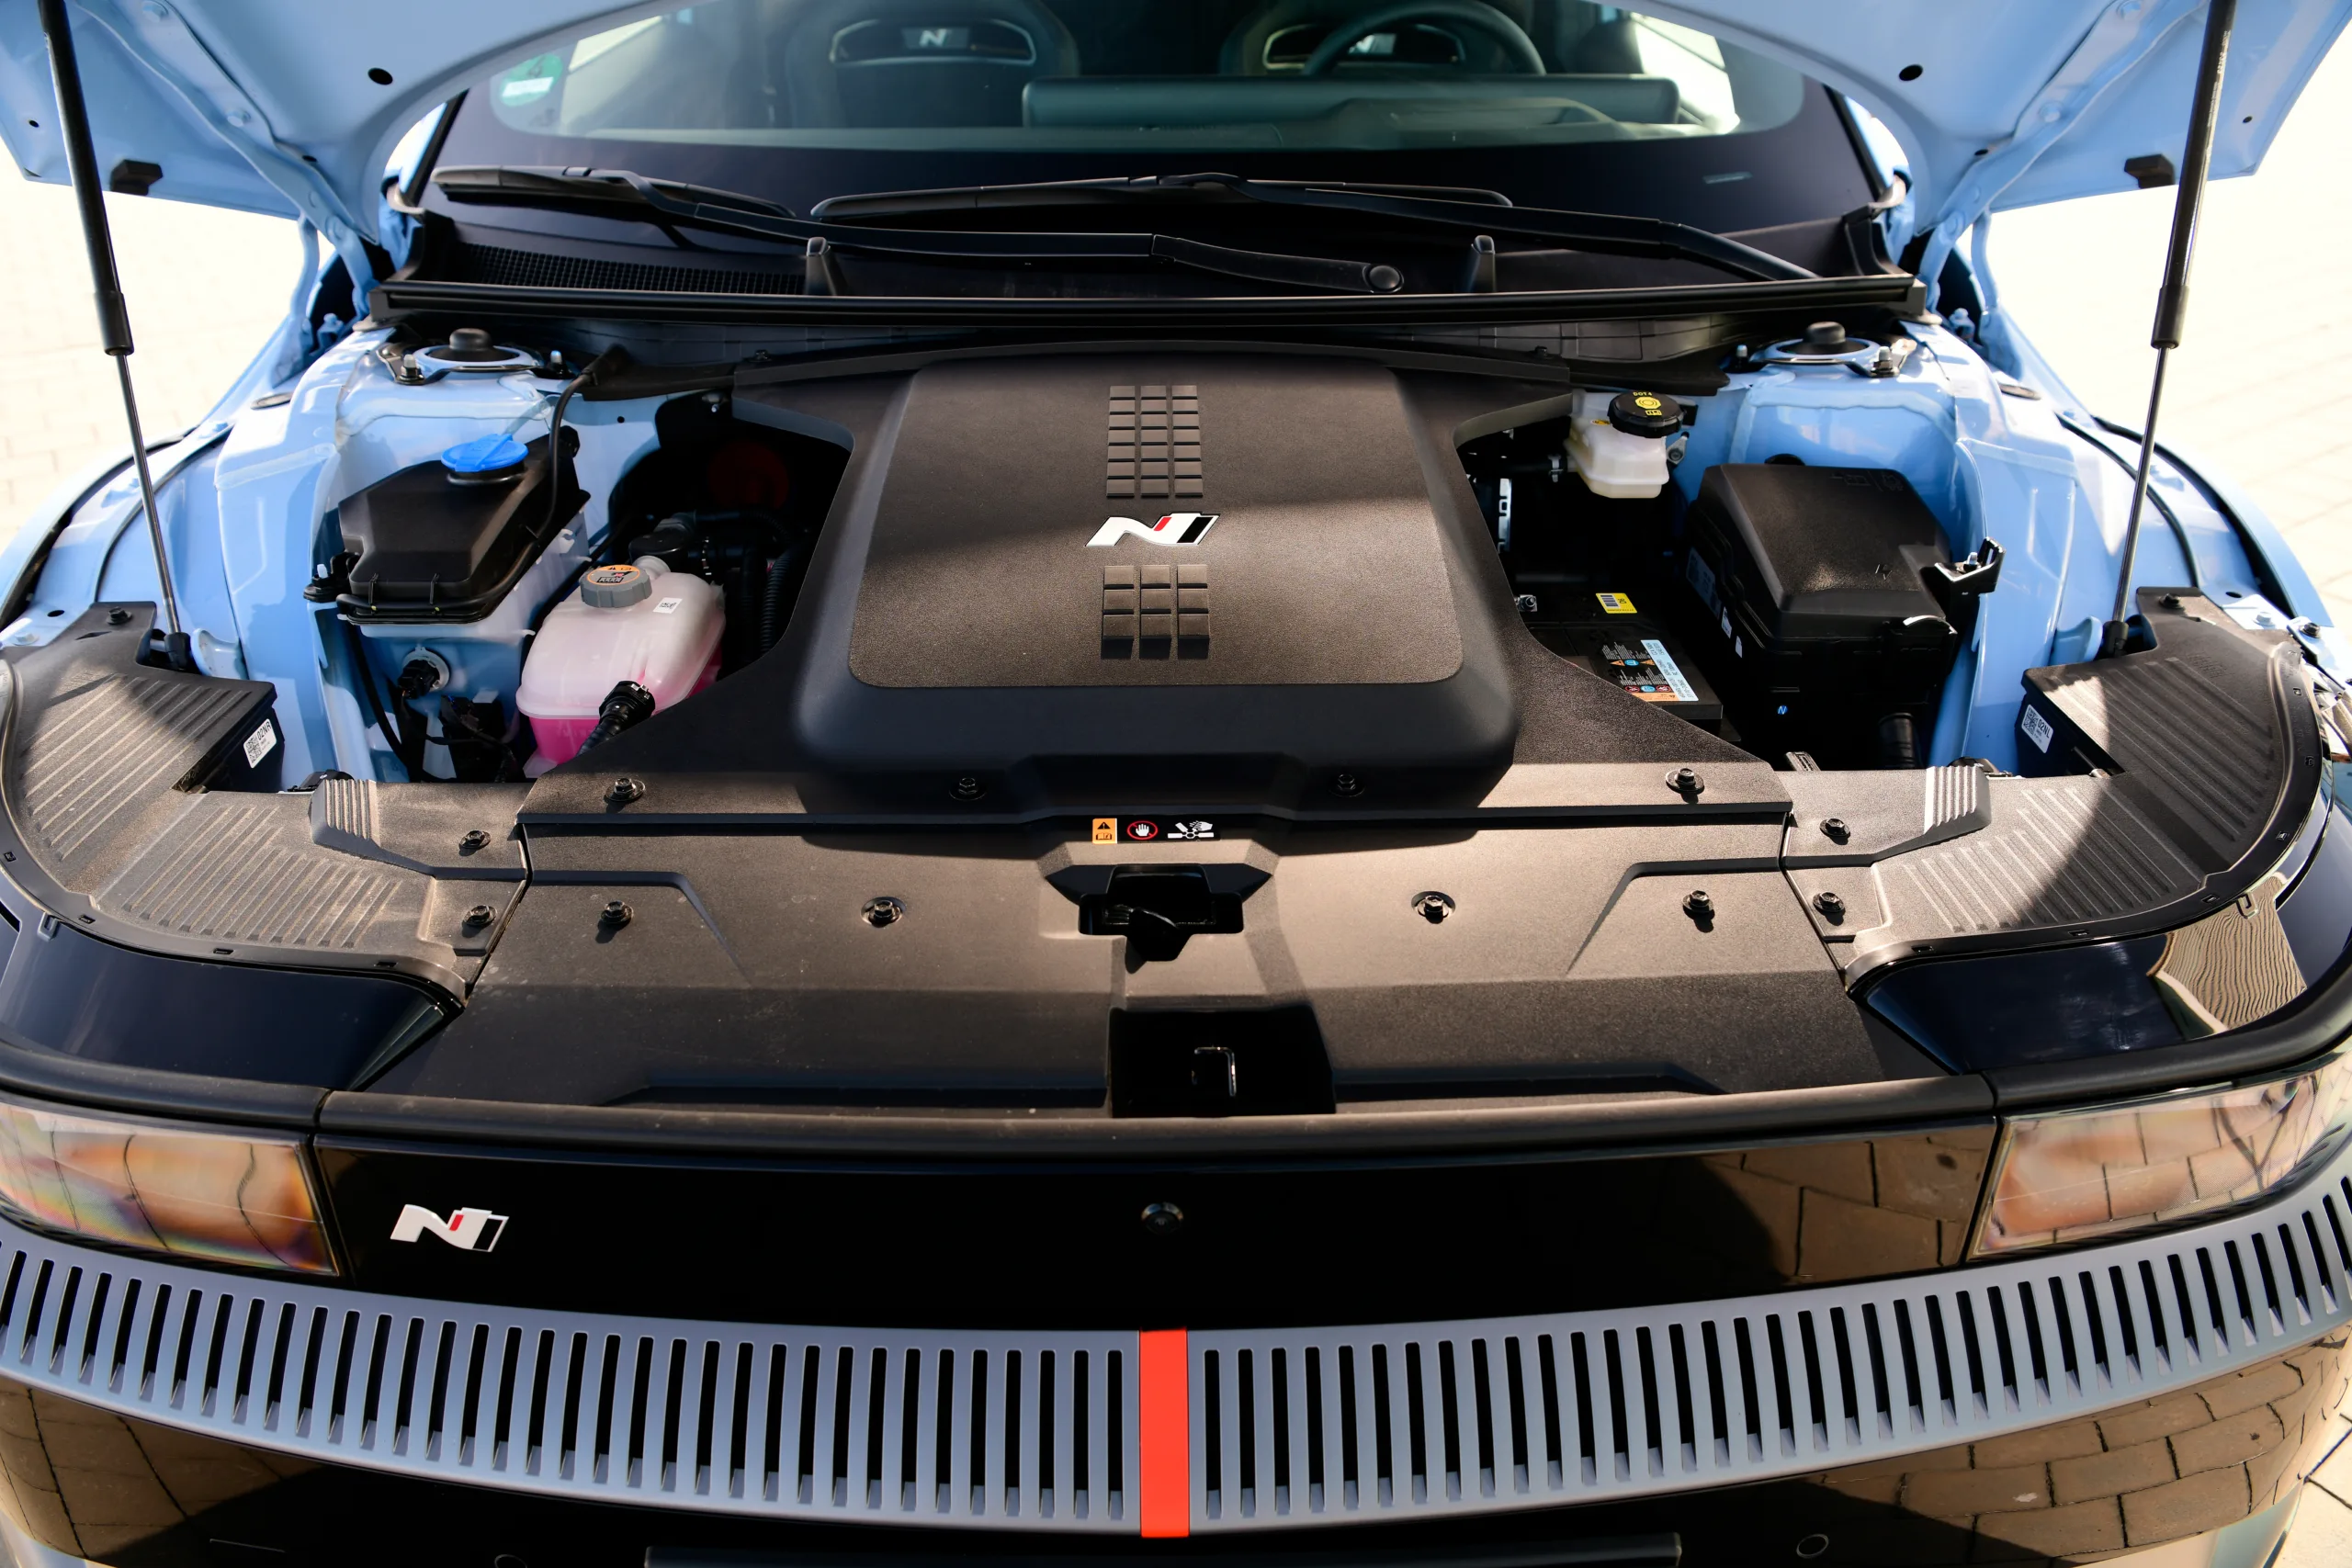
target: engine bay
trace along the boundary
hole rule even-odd
[[[128,943],[213,967],[254,964],[424,987],[424,1012],[376,990],[350,1003],[344,1043],[244,1055],[230,1074],[455,1100],[1129,1117],[1334,1113],[1801,1089],[1928,1077],[2196,1038],[2284,1007],[2337,960],[2352,921],[2301,881],[2348,844],[2315,806],[2331,685],[2309,668],[2222,509],[2176,469],[2161,478],[2170,527],[2146,551],[2131,649],[2096,662],[2098,564],[2042,520],[2118,505],[2114,454],[1942,327],[1893,317],[1813,324],[1649,379],[1311,345],[1011,348],[822,365],[662,366],[578,357],[484,330],[361,334],[320,357],[291,400],[248,412],[183,480],[313,563],[300,595],[243,607],[241,644],[194,672],[161,671],[128,554],[101,606],[58,625],[36,600],[6,640],[23,691],[223,692],[213,717],[182,725],[147,804],[80,838],[52,797],[80,741],[72,725],[19,724],[7,783],[28,871],[80,929],[0,983],[0,1023],[71,1051]],[[2055,976],[2097,1027],[2045,1030],[2029,1000]],[[361,887],[318,920],[289,918],[289,888]],[[2220,768],[2240,806],[2218,812],[2202,774]],[[2218,907],[2258,934],[2206,930]]]

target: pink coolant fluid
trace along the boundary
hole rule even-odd
[[[691,574],[668,570],[658,559],[648,558],[635,564],[594,568],[576,590],[548,615],[526,656],[516,703],[532,725],[537,749],[525,769],[531,777],[572,759],[598,720],[600,706],[617,682],[633,681],[652,694],[657,713],[707,687],[717,679],[718,645],[725,626],[718,588]]]

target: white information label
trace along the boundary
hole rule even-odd
[[[1655,639],[1645,639],[1642,646],[1651,660],[1666,679],[1678,700],[1685,702],[1698,702],[1697,694],[1663,643]]]
[[[682,597],[669,597],[657,602],[652,612],[660,615],[667,615],[674,613],[684,602]]]
[[[2022,707],[2020,713],[2019,728],[2034,744],[2038,750],[2045,753],[2049,750],[2053,735],[2052,728],[2045,717],[2030,705]]]
[[[249,768],[255,767],[277,746],[278,737],[274,723],[270,718],[265,717],[262,723],[247,737],[243,745],[243,753]]]

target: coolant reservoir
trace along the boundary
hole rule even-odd
[[[517,696],[517,706],[531,721],[537,750],[524,770],[532,777],[571,759],[598,720],[600,706],[617,682],[633,681],[652,695],[657,713],[716,681],[724,613],[718,588],[692,574],[670,571],[655,558],[634,564],[596,567],[583,577],[578,588],[548,615],[526,656]]]
[[[1593,493],[1611,499],[1645,499],[1659,494],[1668,479],[1668,446],[1681,428],[1682,410],[1674,399],[1652,392],[1630,391],[1616,394],[1579,391],[1575,394],[1566,450],[1569,462]]]

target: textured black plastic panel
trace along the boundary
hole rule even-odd
[[[849,655],[857,680],[883,687],[976,688],[1127,685],[1404,685],[1442,681],[1461,668],[1462,647],[1430,496],[1394,375],[1353,363],[1252,364],[1089,358],[931,368],[913,378],[897,442],[909,457],[892,466],[876,509]],[[1160,569],[1204,564],[1217,582],[1214,650],[1207,658],[1106,661],[1099,648],[1102,570],[1114,564]],[[1119,388],[1152,409],[1136,419],[1197,417],[1204,487],[1196,499],[1105,498],[1104,406]],[[1148,528],[1174,512],[1216,513],[1216,524],[1192,545],[1174,542],[1182,525],[1098,547],[1089,544],[1110,517],[1125,516]],[[1194,400],[1196,415],[1170,414],[1168,403]],[[1141,459],[1163,479],[1172,459]],[[1196,400],[1171,397],[1173,387],[1198,388]]]

